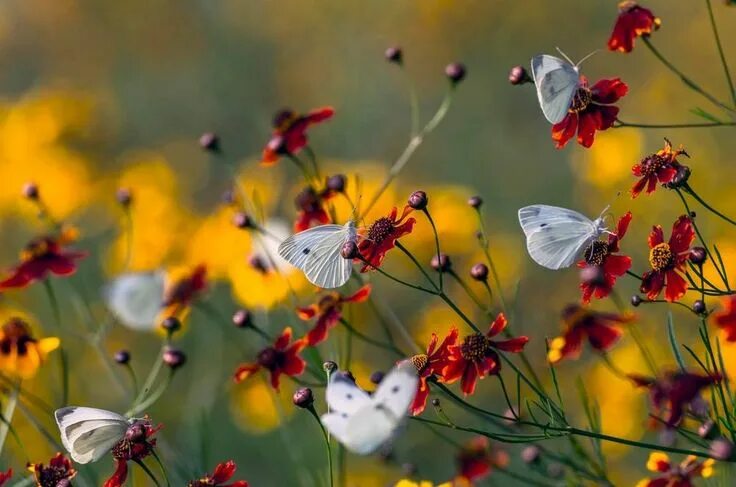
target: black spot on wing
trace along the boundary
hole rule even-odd
[[[546,223],[542,223],[540,226],[540,228],[543,228],[548,226],[548,224]]]
[[[350,400],[354,399],[353,398],[353,395],[349,393],[347,395],[346,393],[346,398]]]
[[[400,391],[400,387],[397,385],[393,387],[392,386],[391,392],[395,394],[399,392]]]
[[[304,248],[302,251],[303,254],[305,255],[309,254],[311,250],[308,248]]]

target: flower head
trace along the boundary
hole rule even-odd
[[[713,459],[700,460],[696,457],[691,455],[686,457],[679,465],[672,463],[667,454],[660,452],[651,452],[646,465],[647,469],[658,474],[653,477],[643,479],[637,483],[636,487],[694,487],[692,480],[699,477],[704,478],[711,477],[713,473],[713,466],[715,462]]]
[[[565,329],[563,335],[554,339],[550,343],[548,354],[548,360],[553,364],[567,358],[577,358],[581,352],[583,340],[587,339],[592,348],[604,352],[609,350],[618,340],[622,334],[620,325],[632,321],[633,316],[593,311],[576,304],[572,304],[566,307],[561,314]]]
[[[242,480],[227,484],[224,482],[228,482],[232,477],[236,471],[237,467],[234,461],[231,460],[226,462],[218,464],[212,474],[207,474],[199,479],[190,481],[186,487],[207,487],[211,486],[222,487],[248,487],[248,482]]]
[[[626,0],[619,3],[619,14],[608,42],[608,50],[628,53],[634,48],[634,41],[636,37],[648,36],[660,27],[662,21],[653,14],[650,10],[640,6],[634,1]]]
[[[328,330],[332,329],[339,322],[342,317],[342,308],[345,303],[358,303],[366,301],[370,295],[371,289],[370,285],[365,285],[349,296],[344,296],[337,292],[331,292],[325,295],[316,303],[308,307],[301,308],[297,308],[297,313],[300,318],[304,320],[309,320],[317,316],[316,325],[309,331],[305,337],[308,345],[313,346],[324,341],[327,337]]]
[[[33,474],[37,487],[56,487],[63,480],[70,480],[75,477],[77,472],[73,467],[71,461],[61,453],[56,453],[56,455],[50,459],[48,465],[40,464],[28,464],[28,470]]]
[[[5,472],[1,472],[0,470],[0,487],[2,487],[6,482],[12,478],[12,472],[13,474],[12,468],[10,468]]]
[[[468,484],[486,477],[491,473],[494,467],[505,467],[509,462],[509,458],[507,453],[501,450],[492,451],[488,438],[480,436],[472,439],[459,451],[456,457],[456,461],[458,469],[458,475],[455,481],[461,485]]]
[[[433,333],[429,342],[426,353],[414,355],[410,360],[417,370],[417,374],[419,379],[417,392],[411,407],[411,414],[415,416],[421,414],[424,410],[426,406],[426,402],[430,391],[428,381],[430,377],[441,375],[444,368],[448,362],[450,347],[455,345],[458,337],[458,331],[456,327],[452,327],[440,345],[438,347],[438,336]]]
[[[297,219],[294,224],[294,231],[299,232],[310,228],[314,223],[319,224],[325,224],[331,221],[330,217],[325,209],[325,201],[337,194],[329,189],[325,189],[319,192],[310,185],[298,194],[295,200],[298,211]]]
[[[113,474],[103,485],[103,487],[120,487],[124,485],[127,479],[128,473],[128,461],[139,461],[152,454],[157,441],[153,436],[162,426],[154,427],[149,419],[145,418],[134,422],[129,426],[124,436],[112,449],[112,455],[115,460],[116,468]]]
[[[730,296],[724,299],[724,309],[714,314],[714,318],[713,319],[715,323],[723,332],[726,341],[731,342],[736,342],[736,296]]]
[[[654,226],[649,236],[648,242],[650,249],[649,261],[652,270],[645,272],[643,276],[640,291],[647,294],[648,299],[652,300],[658,297],[663,288],[665,288],[665,299],[670,302],[676,301],[684,296],[688,287],[687,282],[682,274],[690,253],[689,249],[695,238],[695,232],[689,216],[683,215],[675,221],[669,241],[665,242],[661,226]]]
[[[176,280],[168,286],[164,294],[163,304],[164,308],[160,315],[162,320],[171,317],[177,317],[181,320],[186,314],[190,305],[207,287],[207,269],[205,265],[201,264],[194,268],[191,272]]]
[[[282,154],[296,154],[307,145],[307,129],[313,125],[327,120],[334,115],[334,109],[330,107],[324,107],[312,111],[305,115],[301,115],[289,110],[283,110],[277,113],[273,121],[273,130],[272,135],[262,153],[262,164],[269,165],[277,162]]]
[[[586,279],[580,285],[583,303],[589,303],[593,296],[599,299],[607,297],[612,291],[617,278],[625,274],[631,266],[631,258],[624,255],[616,255],[619,250],[619,243],[625,235],[632,217],[631,213],[627,212],[618,222],[616,232],[608,235],[607,241],[597,240],[591,243],[584,253],[585,260],[578,262],[577,266],[582,269],[598,271],[599,279]]]
[[[522,351],[529,338],[524,336],[501,341],[490,340],[503,331],[508,324],[504,314],[500,313],[496,318],[485,335],[478,333],[465,337],[461,344],[450,346],[447,364],[443,369],[441,374],[444,382],[452,383],[461,378],[461,389],[467,395],[474,393],[477,380],[486,376],[498,374],[501,368],[500,358],[496,350],[517,353]]]
[[[17,317],[12,317],[0,328],[0,372],[26,379],[33,377],[50,352],[58,348],[60,344],[59,338],[51,337],[36,340],[31,334],[30,326],[22,319]]]
[[[257,356],[256,362],[241,364],[235,372],[234,378],[236,382],[241,382],[263,368],[269,371],[272,388],[279,390],[279,380],[281,375],[298,376],[305,370],[306,362],[298,355],[308,344],[304,337],[291,343],[292,329],[288,326],[275,341],[273,345],[262,349]]]
[[[665,138],[665,147],[654,154],[650,154],[640,162],[632,167],[632,172],[634,176],[640,178],[631,189],[632,198],[636,198],[645,188],[648,194],[654,192],[658,183],[665,185],[673,182],[678,174],[679,171],[683,166],[676,160],[679,155],[689,156],[681,146],[678,150],[673,150],[670,141]]]
[[[77,239],[77,231],[70,226],[61,230],[60,235],[48,235],[37,238],[28,243],[20,254],[20,263],[12,269],[12,274],[4,280],[0,281],[0,291],[12,288],[21,288],[34,282],[45,278],[50,274],[60,276],[67,276],[73,274],[77,269],[76,261],[86,256],[86,252],[71,251],[64,248]]]
[[[387,252],[395,246],[396,240],[412,232],[416,220],[412,217],[408,217],[412,210],[408,205],[403,208],[401,216],[398,216],[398,210],[395,206],[388,216],[378,218],[369,228],[359,244],[358,249],[361,255],[367,262],[360,271],[365,272],[380,267]]]
[[[589,88],[586,77],[581,77],[579,88],[564,119],[552,127],[552,138],[555,142],[558,149],[564,147],[569,140],[577,133],[577,140],[579,144],[587,148],[593,144],[595,132],[605,130],[611,127],[615,121],[620,108],[612,105],[628,93],[628,86],[618,78],[601,80]]]

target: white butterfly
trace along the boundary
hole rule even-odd
[[[534,261],[547,268],[555,270],[572,265],[582,250],[606,231],[602,214],[594,221],[575,211],[559,207],[544,205],[532,205],[519,209],[518,214],[520,224],[526,236],[528,252]]]
[[[352,261],[342,257],[341,252],[343,246],[347,241],[355,240],[357,233],[355,224],[352,220],[343,225],[328,224],[311,228],[291,236],[281,243],[278,250],[280,256],[296,267],[302,270],[309,281],[322,288],[337,288],[346,283],[352,273]]]
[[[321,416],[322,423],[333,436],[349,450],[357,454],[365,455],[373,452],[392,438],[403,421],[416,394],[418,381],[416,370],[411,363],[405,361],[395,367],[385,376],[376,390],[372,395],[359,388],[352,380],[340,373],[333,374],[326,389],[326,400],[331,412]]]
[[[555,124],[560,122],[565,118],[580,85],[579,65],[597,51],[589,54],[575,65],[558,47],[558,50],[565,60],[549,55],[537,55],[531,59],[531,72],[536,87],[539,103],[546,118],[550,123]]]
[[[165,274],[160,271],[149,272],[127,273],[117,277],[105,287],[104,292],[105,300],[109,309],[122,324],[135,330],[153,330],[156,326],[156,318],[161,310],[164,297],[165,281]]]
[[[60,432],[62,443],[69,453],[74,461],[81,464],[97,461],[114,447],[124,436],[128,428],[135,420],[126,418],[116,413],[102,409],[73,406],[56,409],[54,415]]]

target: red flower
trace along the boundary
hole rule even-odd
[[[579,285],[582,292],[582,302],[588,304],[593,296],[601,300],[610,294],[617,279],[628,271],[632,262],[630,257],[622,255],[615,255],[619,250],[619,242],[625,235],[632,217],[632,213],[628,212],[619,219],[616,232],[609,234],[607,242],[599,240],[594,241],[584,254],[586,260],[578,262],[577,266],[585,270],[581,272],[593,271],[595,278],[587,279]]]
[[[612,313],[599,312],[587,309],[577,304],[566,306],[562,313],[562,318],[565,328],[563,336],[553,339],[550,343],[548,354],[548,360],[553,364],[567,358],[578,358],[581,352],[583,341],[585,337],[594,349],[604,352],[609,350],[618,340],[622,334],[620,324],[627,323],[633,320],[633,315],[620,315]]]
[[[627,94],[628,86],[618,78],[600,80],[589,89],[586,77],[581,76],[580,86],[572,102],[567,115],[563,120],[552,127],[552,138],[555,142],[558,149],[564,147],[577,131],[577,140],[579,144],[587,148],[593,144],[596,130],[601,131],[610,128],[616,120],[619,108],[611,105]]]
[[[295,202],[298,209],[297,219],[294,224],[294,231],[299,232],[307,229],[311,227],[314,222],[319,225],[330,223],[331,219],[324,207],[324,202],[336,194],[328,189],[326,189],[318,193],[312,186],[306,188],[297,195]]]
[[[428,381],[429,378],[442,373],[442,369],[446,366],[449,354],[449,348],[455,345],[458,337],[458,328],[452,327],[447,335],[443,340],[441,344],[437,348],[438,336],[433,333],[428,346],[426,354],[420,354],[412,356],[411,361],[417,370],[419,380],[417,392],[411,407],[411,414],[415,416],[421,414],[424,410],[426,406],[426,402],[430,391]]]
[[[647,469],[653,472],[659,472],[663,475],[658,475],[652,478],[646,478],[637,483],[635,487],[694,487],[693,479],[698,477],[707,478],[712,476],[714,460],[710,458],[700,462],[695,456],[691,455],[687,456],[679,465],[673,464],[667,455],[661,452],[651,452],[647,464]]]
[[[210,486],[229,487],[248,487],[248,482],[241,480],[226,485],[225,482],[229,481],[234,474],[237,468],[236,464],[231,460],[226,462],[218,464],[212,474],[207,474],[203,477],[197,480],[193,480],[189,482],[187,487],[206,487]]]
[[[640,162],[632,167],[632,172],[634,176],[641,178],[631,189],[632,198],[636,198],[645,188],[648,194],[655,191],[658,182],[664,185],[672,183],[682,166],[676,159],[680,155],[689,156],[682,147],[673,151],[672,146],[669,140],[665,139],[665,147],[661,150],[654,154],[649,155]]]
[[[648,299],[653,300],[657,298],[664,287],[665,289],[665,299],[671,303],[683,297],[688,288],[687,282],[681,274],[689,255],[689,248],[695,238],[695,233],[691,221],[688,216],[683,215],[678,218],[674,224],[671,236],[668,242],[664,242],[662,226],[654,226],[648,240],[650,251],[649,260],[652,270],[644,273],[639,291],[647,294]]]
[[[474,393],[477,380],[486,376],[498,374],[501,368],[500,358],[494,349],[515,353],[522,351],[529,338],[524,336],[502,341],[495,341],[489,340],[503,331],[507,325],[507,320],[501,312],[490,326],[488,331],[485,335],[478,333],[465,337],[461,345],[453,345],[449,347],[449,354],[446,365],[443,369],[441,374],[444,381],[451,383],[461,378],[461,390],[467,395]]]
[[[730,296],[724,300],[725,309],[714,314],[714,320],[716,324],[724,333],[726,342],[736,342],[736,296]]]
[[[720,376],[703,375],[680,371],[670,371],[657,378],[648,377],[631,374],[630,378],[638,387],[645,387],[649,389],[650,400],[654,414],[659,415],[666,411],[666,415],[663,419],[667,427],[671,428],[675,427],[681,422],[686,408],[697,410],[703,409],[701,405],[703,400],[700,394],[700,390],[722,380]]]
[[[619,15],[608,43],[609,50],[627,53],[633,50],[635,37],[648,36],[661,25],[661,20],[657,17],[648,9],[641,7],[634,1],[627,0],[619,3]]]
[[[207,287],[207,270],[205,264],[200,264],[193,269],[191,273],[174,282],[168,286],[164,295],[163,303],[164,309],[160,315],[164,318],[175,316],[180,316],[187,311],[189,306]]]
[[[58,453],[50,459],[48,467],[41,464],[28,464],[27,468],[34,476],[37,486],[44,487],[55,487],[63,480],[70,480],[75,477],[77,472],[72,466],[72,462],[61,453]],[[0,477],[0,485],[2,485],[2,480]]]
[[[456,457],[456,461],[459,473],[455,481],[458,485],[465,485],[486,477],[491,473],[494,467],[505,467],[509,462],[509,457],[507,453],[501,450],[493,451],[491,450],[488,438],[480,436],[472,439],[459,451]]]
[[[367,263],[363,265],[361,272],[365,272],[380,267],[387,252],[393,248],[397,239],[412,232],[416,220],[412,217],[406,218],[413,210],[407,205],[403,210],[401,215],[397,220],[398,210],[395,206],[389,216],[379,218],[369,227],[368,231],[359,244],[358,249],[360,253]]]
[[[0,470],[0,487],[2,487],[7,481],[11,479],[13,473],[12,468],[10,468],[5,472],[1,472]]]
[[[305,338],[300,339],[291,343],[292,329],[288,326],[275,341],[273,345],[265,348],[259,352],[255,363],[246,363],[241,365],[235,372],[234,379],[237,383],[246,379],[258,371],[262,368],[266,369],[270,372],[271,384],[274,389],[279,390],[279,381],[281,374],[285,374],[289,376],[298,376],[305,370],[306,362],[298,355],[308,344]]]
[[[116,463],[116,468],[113,474],[103,485],[103,487],[120,487],[124,485],[127,479],[128,473],[127,461],[139,461],[152,454],[157,440],[151,437],[162,427],[160,426],[154,428],[148,419],[143,419],[135,422],[129,426],[123,439],[118,442],[112,449],[112,455]]]
[[[339,322],[342,317],[342,307],[344,303],[358,303],[363,302],[368,299],[371,291],[370,285],[366,285],[362,287],[351,296],[344,296],[336,292],[332,292],[323,296],[317,303],[305,308],[297,308],[297,313],[300,318],[304,320],[310,320],[316,316],[317,320],[316,324],[307,334],[305,338],[309,346],[313,346],[324,341],[327,337],[328,330],[332,329]]]
[[[268,165],[275,163],[282,154],[295,154],[307,145],[307,140],[306,131],[310,126],[327,120],[333,116],[335,110],[331,107],[324,107],[312,111],[305,115],[299,115],[290,110],[284,110],[278,113],[274,118],[273,125],[274,129],[271,138],[263,150],[262,159],[262,163]]]
[[[43,236],[29,242],[20,254],[21,263],[13,269],[11,276],[0,282],[0,291],[12,288],[21,288],[33,282],[46,278],[48,274],[63,276],[73,275],[77,268],[76,261],[86,256],[85,252],[68,251],[63,248],[77,239],[77,231],[72,228],[65,228],[56,236]]]

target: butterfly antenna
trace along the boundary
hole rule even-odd
[[[585,61],[600,51],[600,49],[596,49],[587,55],[582,58],[575,66],[578,67]]]
[[[572,65],[577,66],[559,47],[556,47],[556,50]]]

